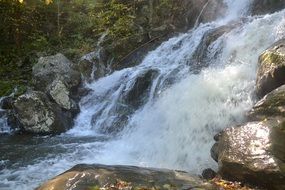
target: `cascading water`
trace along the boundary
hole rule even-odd
[[[9,126],[8,125],[7,118],[5,110],[4,110],[0,108],[0,134],[3,133],[9,133],[11,131]],[[1,99],[0,97],[0,105],[1,105],[4,98],[3,96]]]
[[[15,154],[8,154],[8,157],[1,155],[0,170],[0,189],[31,189],[43,181],[61,172],[78,163],[94,163],[139,165],[180,169],[198,173],[203,169],[209,167],[216,168],[215,164],[210,157],[210,148],[213,143],[213,135],[222,129],[236,123],[242,122],[244,114],[251,108],[254,100],[253,95],[258,55],[276,40],[285,37],[285,10],[274,14],[257,17],[245,16],[250,1],[224,0],[229,9],[226,16],[213,23],[201,24],[193,30],[170,39],[148,54],[140,65],[115,72],[108,76],[86,85],[93,91],[81,100],[81,112],[77,118],[75,127],[66,133],[56,137],[36,138],[21,141],[25,148],[23,154],[29,150],[37,153],[33,159],[26,157],[30,161],[13,162]],[[143,96],[136,94],[133,89],[139,87]],[[9,151],[9,145],[1,143],[1,147],[6,147],[5,151]],[[140,82],[152,78],[147,82]]]

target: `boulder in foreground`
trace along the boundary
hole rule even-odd
[[[285,134],[284,121],[281,121],[272,119],[272,120],[254,122],[250,122],[242,126],[229,128],[224,131],[220,137],[214,149],[216,151],[219,167],[219,174],[225,179],[241,181],[264,187],[271,190],[278,190],[285,189]]]
[[[119,189],[129,190],[134,189],[140,190],[151,189],[164,189],[166,190],[175,189],[208,190],[213,190],[217,189],[211,184],[205,182],[199,178],[191,175],[185,172],[172,170],[160,169],[143,168],[131,166],[116,166],[94,165],[78,165],[60,175],[52,179],[36,189],[37,190],[92,190],[104,188],[105,189],[110,189],[114,190]]]

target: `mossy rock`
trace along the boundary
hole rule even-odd
[[[256,84],[256,92],[258,97],[262,97],[273,90],[284,84],[285,84],[285,39],[281,39],[283,40],[280,40],[275,43],[264,52],[262,54],[259,58],[259,62],[258,69]]]

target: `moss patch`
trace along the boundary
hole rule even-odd
[[[261,56],[262,62],[263,64],[278,65],[285,64],[285,55],[275,52],[267,51]]]

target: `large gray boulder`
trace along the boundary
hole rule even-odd
[[[59,133],[66,130],[72,126],[74,116],[79,112],[79,107],[76,101],[73,99],[77,97],[77,91],[81,81],[81,75],[76,69],[78,68],[62,54],[59,53],[53,56],[41,57],[33,68],[33,83],[36,91],[41,91],[42,93],[38,92],[28,93],[18,98],[15,103],[15,111],[19,125],[24,131],[40,134],[53,133]],[[28,111],[24,114],[24,107],[27,106]],[[25,99],[31,104],[26,104],[23,100]],[[27,122],[27,118],[31,118],[33,119]],[[36,107],[32,104],[38,105]]]
[[[181,171],[168,170],[164,169],[159,169],[143,168],[131,166],[116,166],[94,165],[82,165],[84,164],[76,166],[62,174],[52,179],[45,183],[41,186],[36,189],[39,190],[49,190],[53,189],[58,190],[76,190],[99,189],[127,190],[136,189],[161,189],[168,190],[173,189],[180,190],[178,189],[205,190],[212,190],[219,189],[210,184],[205,182],[197,177]]]
[[[51,102],[48,98],[43,92],[35,91],[30,91],[18,97],[14,103],[13,116],[15,119],[17,124],[22,131],[35,134],[55,134],[63,132],[70,128],[73,124],[72,115],[68,112],[63,111],[57,104]]]
[[[273,45],[264,52],[262,54],[259,58],[259,62],[258,69],[256,84],[256,92],[259,97],[262,97],[271,91],[284,84],[285,84],[285,39],[282,39],[273,44]]]
[[[70,61],[63,55],[59,53],[53,56],[41,57],[38,61],[38,63],[33,66],[33,82],[36,89],[44,92],[48,89],[47,88],[54,80],[59,79],[65,83],[68,89],[70,89],[79,85],[81,81],[81,77],[79,72],[74,69],[74,64]]]
[[[276,120],[266,120],[268,121],[250,122],[242,126],[229,128],[224,131],[220,137],[218,142],[215,146],[219,167],[219,174],[226,179],[234,180],[246,182],[264,187],[271,190],[278,190],[285,189],[285,134],[284,121]]]
[[[278,11],[279,11],[285,8],[285,1],[283,0],[254,0],[252,6],[252,14],[255,15],[260,15],[272,13]]]

